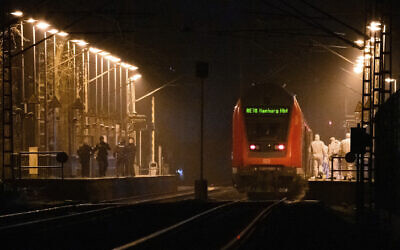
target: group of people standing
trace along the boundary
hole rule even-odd
[[[82,170],[82,177],[89,177],[90,171],[90,159],[93,154],[96,159],[98,164],[99,172],[99,176],[102,177],[106,176],[108,165],[108,153],[111,149],[108,143],[106,143],[103,136],[100,136],[99,143],[95,147],[91,147],[87,142],[83,142],[77,151]],[[129,138],[128,144],[122,139],[116,148],[114,152],[114,156],[116,159],[116,176],[135,176],[134,166],[136,151],[136,147],[133,138]]]
[[[327,147],[318,134],[315,135],[315,139],[311,143],[310,147],[310,151],[312,159],[312,172],[313,170],[312,178],[330,178],[332,166],[333,168],[333,177],[338,180],[343,179],[349,179],[349,180],[353,178],[352,171],[347,170],[353,170],[353,164],[347,162],[343,159],[348,152],[350,152],[350,133],[346,133],[346,138],[341,141],[337,140],[334,136],[330,138],[330,143]]]

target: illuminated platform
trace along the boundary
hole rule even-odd
[[[308,185],[309,189],[306,195],[305,199],[315,200],[319,200],[324,202],[329,205],[350,204],[355,204],[356,192],[356,188],[357,184],[355,180],[350,181],[348,180],[340,180],[320,179],[313,180],[308,180]],[[367,189],[367,182],[365,186]]]
[[[21,190],[25,190],[43,199],[62,200],[96,201],[120,198],[124,197],[147,194],[160,194],[173,192],[177,191],[177,187],[178,181],[176,175],[154,176],[146,176],[127,177],[115,177],[93,178],[66,178],[62,179],[58,178],[42,179],[17,179],[12,183]]]

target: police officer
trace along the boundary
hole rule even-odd
[[[82,171],[81,172],[83,177],[89,177],[90,169],[90,157],[92,150],[92,148],[84,141],[77,151],[77,152],[81,166]]]
[[[117,176],[121,176],[126,175],[127,161],[126,149],[125,140],[122,139],[118,145],[114,154],[114,155],[116,158],[116,168]]]
[[[134,167],[136,151],[136,146],[133,138],[129,138],[129,141],[127,146],[126,147],[127,170],[127,174],[133,176],[135,176],[135,172]]]
[[[99,168],[99,173],[100,177],[104,177],[106,174],[106,173],[108,166],[108,150],[110,150],[110,147],[108,143],[104,142],[104,137],[102,136],[99,137],[100,141],[96,146],[94,150],[95,151],[97,151],[97,160]]]

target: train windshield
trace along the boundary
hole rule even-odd
[[[287,117],[283,117],[277,118],[270,117],[266,118],[246,118],[246,124],[248,140],[251,141],[286,141],[287,137],[287,133],[289,120]]]

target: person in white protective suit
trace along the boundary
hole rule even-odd
[[[328,146],[328,151],[329,167],[329,171],[331,171],[332,165],[332,157],[335,156],[339,156],[341,144],[340,141],[335,139],[335,137],[331,137],[330,139],[330,143]],[[337,171],[339,166],[339,163],[337,158],[333,159],[333,170],[337,170],[333,172],[333,177],[337,179],[341,178],[341,174]]]
[[[316,177],[322,178],[322,166],[324,154],[324,148],[325,144],[320,139],[320,137],[317,133],[315,136],[315,140],[311,142],[310,148],[310,152],[312,157],[313,167],[313,175],[314,179]]]
[[[340,154],[343,158],[349,151],[350,153],[350,133],[346,133],[346,138],[341,141],[340,152]],[[353,170],[353,165],[350,163],[348,163],[344,160],[346,159],[342,159],[341,164],[341,169],[344,170]],[[347,179],[351,179],[352,177],[352,172],[348,171],[343,172],[343,176],[347,177]]]
[[[329,167],[328,150],[328,146],[324,144],[323,149],[323,161],[322,165],[323,173],[323,177],[324,179],[328,177],[329,177]]]

